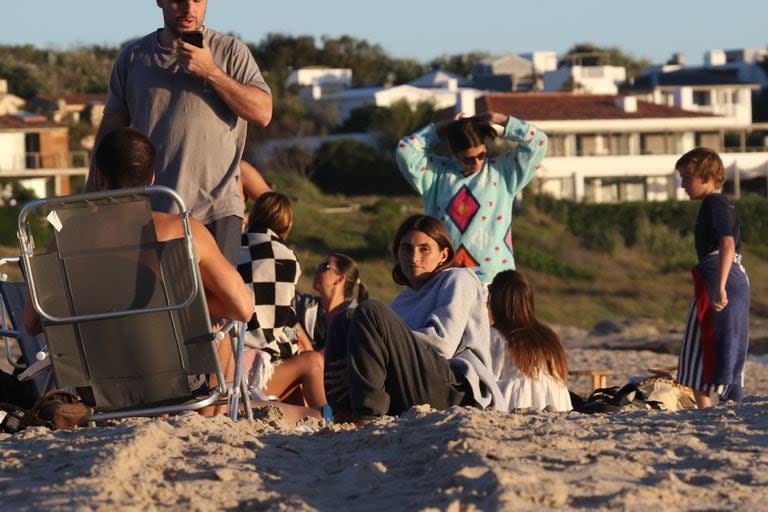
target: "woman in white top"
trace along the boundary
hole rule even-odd
[[[513,270],[507,270],[497,274],[489,288],[489,311],[491,318],[491,346],[492,368],[506,403],[506,410],[525,409],[567,411],[573,409],[567,385],[568,368],[567,359],[562,343],[553,330],[536,319],[534,312],[533,290],[521,274]]]

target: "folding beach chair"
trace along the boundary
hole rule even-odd
[[[145,187],[35,200],[22,209],[18,223],[22,260],[33,306],[41,318],[57,387],[75,387],[85,403],[98,411],[87,419],[93,421],[134,416],[148,416],[200,409],[216,402],[222,395],[228,399],[230,417],[237,419],[239,396],[243,396],[249,418],[251,414],[242,370],[243,326],[238,322],[231,322],[220,332],[213,331],[193,247],[188,212],[181,199],[173,190],[165,187]],[[150,197],[164,196],[177,204],[184,231],[184,238],[161,242],[157,240],[150,208]],[[235,385],[226,383],[218,357],[217,344],[228,330],[232,332],[233,352],[236,356]],[[35,221],[32,212],[37,212],[54,236],[48,250],[36,253],[30,223]],[[200,394],[194,389],[211,373],[217,376],[218,387]]]
[[[2,298],[2,308],[0,308],[0,336],[4,337],[5,356],[9,364],[16,370],[14,373],[22,372],[26,373],[30,366],[48,357],[44,335],[32,336],[27,333],[23,325],[23,315],[26,299],[26,283],[17,281],[8,281],[8,275],[4,272],[11,266],[19,266],[19,257],[8,257],[0,259],[0,294]],[[48,391],[52,383],[50,368],[44,368],[29,377],[33,383],[35,394],[38,398]],[[18,350],[14,351],[11,343],[12,339],[16,342]]]

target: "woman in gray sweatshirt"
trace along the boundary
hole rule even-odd
[[[389,307],[377,301],[369,300],[360,304],[345,329],[346,340],[333,340],[347,350],[326,352],[326,386],[328,394],[336,396],[332,403],[344,403],[350,408],[354,419],[364,420],[386,415],[398,415],[414,405],[428,404],[437,409],[444,409],[456,405],[471,405],[483,408],[500,406],[503,401],[495,379],[490,369],[490,330],[486,304],[486,290],[469,269],[453,267],[454,252],[447,230],[440,220],[427,215],[414,215],[405,220],[398,230],[392,247],[394,259],[393,280],[409,287],[395,298]],[[341,367],[346,367],[347,386],[334,386]],[[341,400],[345,390],[349,393],[349,401]]]

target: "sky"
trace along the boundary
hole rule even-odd
[[[648,0],[642,1],[556,0],[542,1],[488,0],[480,1],[388,0],[381,2],[338,0],[284,0],[267,2],[256,0],[209,0],[206,25],[219,31],[235,33],[245,41],[257,43],[270,33],[314,36],[319,43],[322,36],[338,37],[345,34],[378,44],[392,57],[416,59],[425,63],[440,55],[484,51],[497,55],[543,50],[564,53],[577,42],[591,42],[600,46],[616,46],[638,58],[646,58],[655,63],[663,63],[675,52],[686,53],[688,65],[701,64],[704,53],[709,49],[768,48],[768,0],[748,0],[727,2],[708,0]],[[0,45],[30,44],[40,48],[68,49],[75,46],[96,44],[114,46],[147,33],[162,25],[161,11],[153,0],[39,0],[28,3],[22,0],[0,0]]]

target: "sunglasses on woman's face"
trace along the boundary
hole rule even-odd
[[[473,165],[477,161],[481,162],[485,160],[487,155],[486,151],[481,152],[476,155],[459,157],[461,162],[467,165]]]
[[[317,265],[316,270],[319,273],[323,273],[328,270],[332,270],[340,274],[338,270],[333,267],[332,267],[330,263],[326,261],[323,261]]]

